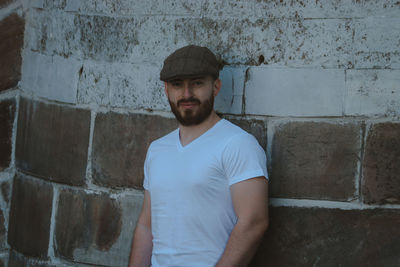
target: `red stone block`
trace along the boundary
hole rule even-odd
[[[83,185],[85,180],[89,139],[90,119],[91,114],[89,110],[75,108],[53,104],[48,104],[21,98],[19,110],[17,138],[16,143],[16,167],[26,173],[49,180],[61,183],[76,185]]]
[[[400,123],[380,123],[372,126],[368,132],[363,165],[363,174],[362,193],[365,203],[386,204],[400,204]]]
[[[177,127],[175,120],[153,115],[133,114],[119,114],[110,112],[97,114],[95,124],[93,141],[92,164],[93,182],[99,185],[111,187],[127,187],[142,188],[143,178],[143,166],[148,146],[154,140],[168,133]]]
[[[10,100],[5,100],[0,103],[0,126],[1,124],[0,131],[0,171],[8,168],[11,160],[12,146],[12,133],[15,114],[16,107],[15,100],[14,99]]]
[[[318,199],[335,200],[345,201],[354,198],[356,193],[356,181],[358,170],[359,155],[361,150],[360,139],[360,125],[356,124],[332,124],[316,122],[292,122],[276,127],[272,145],[271,182],[271,197]]]
[[[249,119],[245,119],[228,117],[226,119],[235,124],[254,136],[266,152],[267,146],[267,129],[265,121],[261,120]]]
[[[21,73],[21,49],[23,45],[24,35],[24,27],[25,23],[23,19],[16,14],[12,14],[0,22],[0,62],[3,62],[0,65],[0,91],[1,91],[15,87],[20,79]],[[0,2],[0,6],[9,2],[4,0]]]
[[[8,235],[8,242],[12,248],[28,256],[43,258],[47,258],[50,229],[50,220],[52,211],[53,189],[51,185],[38,179],[29,178],[19,173],[14,179],[11,204],[10,213]]]
[[[314,208],[280,207],[270,208],[270,226],[252,262],[251,267],[277,266],[282,267],[321,266],[325,267],[348,266],[361,266],[365,267],[386,266],[400,266],[400,233],[399,229],[400,221],[400,210],[387,210],[383,209],[367,210],[349,210]]]
[[[56,255],[70,260],[74,260],[74,253],[75,249],[82,249],[87,250],[90,248],[95,248],[100,251],[108,251],[114,244],[119,237],[122,229],[122,210],[119,203],[115,200],[111,199],[105,194],[100,195],[88,194],[81,190],[63,190],[60,192],[59,203],[56,219],[55,238],[56,243],[55,248]]]

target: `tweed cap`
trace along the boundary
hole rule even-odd
[[[160,73],[160,80],[166,81],[178,78],[190,77],[202,75],[210,75],[217,79],[219,75],[220,65],[217,60],[216,57],[208,48],[194,45],[190,45],[178,49],[170,55],[165,59],[163,67]]]

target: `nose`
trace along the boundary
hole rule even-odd
[[[191,88],[190,83],[184,82],[184,87],[183,96],[184,98],[188,98],[192,96],[192,92]]]

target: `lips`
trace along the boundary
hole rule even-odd
[[[179,100],[177,104],[182,107],[186,108],[190,108],[200,104],[200,101],[196,99],[188,99],[186,100]]]

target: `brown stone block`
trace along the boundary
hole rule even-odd
[[[292,122],[276,127],[272,146],[271,197],[298,198],[320,199],[337,200],[348,200],[354,197],[356,191],[355,182],[357,171],[357,165],[359,160],[360,142],[360,125],[356,124],[334,124],[311,122]]]
[[[75,249],[80,247],[87,248],[92,245],[101,251],[109,250],[119,236],[122,224],[122,215],[121,209],[116,201],[110,199],[105,195],[88,195],[83,191],[62,190],[60,194],[56,222],[56,254],[63,257],[73,260],[73,254]]]
[[[382,204],[386,203],[395,204],[400,204],[400,123],[380,123],[372,126],[368,132],[365,151],[365,155],[363,163],[363,175],[362,194],[366,203],[375,203]]]
[[[0,249],[5,249],[7,247],[6,244],[6,237],[5,239],[6,230],[4,225],[5,221],[3,212],[4,211],[0,210]]]
[[[92,166],[93,180],[96,184],[113,187],[127,187],[142,188],[143,176],[143,166],[148,146],[154,140],[168,133],[177,127],[175,120],[153,115],[133,114],[120,114],[109,112],[111,113],[99,113],[96,117],[93,141]]]
[[[16,14],[12,14],[0,22],[0,62],[3,62],[0,65],[0,91],[15,87],[20,79],[21,73],[21,49],[23,44],[24,34],[24,20]],[[9,2],[10,1],[0,2],[0,6]]]
[[[142,202],[142,197],[125,197],[117,199],[113,199],[105,194],[89,194],[82,190],[66,190],[60,192],[56,218],[55,237],[55,252],[56,256],[77,262],[103,265],[108,266],[127,266],[133,232]]]
[[[347,266],[363,266],[367,267],[384,266],[400,266],[400,233],[399,229],[400,221],[400,210],[387,210],[383,209],[367,210],[348,210],[313,208],[276,207],[270,209],[270,226],[250,266],[274,266],[287,267],[316,266],[326,267]]]
[[[6,254],[4,254],[0,256],[0,267],[11,266],[7,264],[8,260],[8,255]]]
[[[16,106],[14,98],[9,100],[5,100],[0,103],[0,126],[1,124],[0,131],[0,171],[8,168],[11,160],[12,146],[12,133]]]
[[[90,111],[86,110],[44,103],[21,98],[20,105],[16,146],[16,166],[24,172],[56,182],[75,185],[83,185],[85,181],[90,122]]]
[[[29,178],[19,173],[14,179],[10,213],[8,235],[8,242],[12,248],[26,255],[35,257],[46,258],[47,256],[49,239],[50,221],[52,209],[53,189],[51,185],[38,179]]]
[[[12,2],[14,1],[12,0],[0,0],[0,7],[3,7],[7,5]]]
[[[44,263],[41,259],[40,261],[34,259],[30,259],[20,254],[17,254],[15,251],[11,250],[8,260],[8,267],[56,267],[58,266],[45,262]]]
[[[266,152],[267,146],[267,129],[265,121],[262,120],[250,119],[249,120],[237,118],[225,118],[228,120],[254,136]]]

